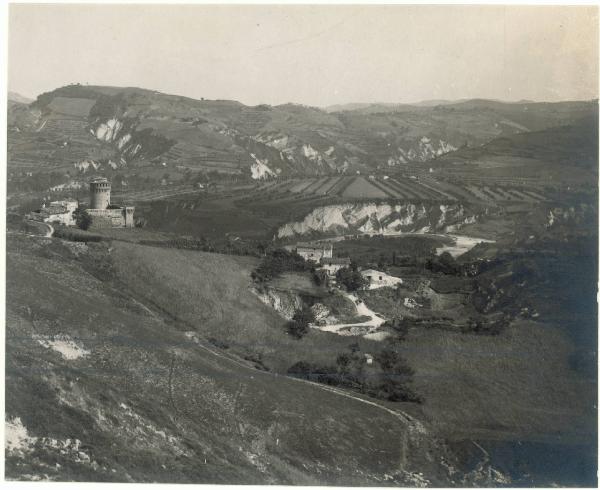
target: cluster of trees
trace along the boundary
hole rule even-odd
[[[92,219],[85,209],[79,207],[72,213],[76,223],[76,226],[83,230],[88,230],[92,223]]]
[[[54,231],[53,236],[59,238],[66,240],[77,242],[99,242],[105,239],[104,237],[75,229],[76,228],[55,227]]]
[[[294,252],[291,252],[284,249],[276,249],[266,253],[258,267],[252,273],[252,277],[254,281],[264,283],[280,275],[285,272],[295,272],[310,271],[312,268],[301,256]]]
[[[366,355],[360,351],[358,344],[351,345],[349,352],[342,353],[337,357],[335,365],[320,366],[315,364],[303,361],[297,362],[288,369],[288,375],[320,383],[352,389],[376,398],[391,401],[407,401],[421,403],[424,399],[413,390],[411,385],[414,371],[400,354],[397,347],[397,343],[390,342],[385,348],[372,356],[372,362],[368,363]]]
[[[299,339],[306,335],[309,331],[310,327],[310,323],[312,323],[316,320],[313,312],[308,306],[304,305],[302,308],[297,310],[291,320],[287,324],[286,328],[289,333],[296,338]]]
[[[453,275],[457,275],[462,273],[462,267],[456,260],[449,252],[444,252],[438,256],[436,254],[426,261],[426,268],[434,272],[440,272],[444,274]]]
[[[368,281],[359,271],[356,263],[352,262],[350,267],[346,267],[339,269],[336,273],[336,279],[338,283],[343,285],[348,291],[354,291],[362,289],[368,285]]]

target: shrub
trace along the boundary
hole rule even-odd
[[[314,323],[315,319],[314,315],[311,309],[305,306],[303,308],[296,311],[292,319],[288,322],[287,327],[288,332],[293,336],[299,339],[308,333],[310,328],[310,323]]]
[[[329,281],[328,278],[327,272],[323,270],[315,270],[313,273],[313,280],[316,285],[319,286],[324,285],[322,286],[327,286]]]
[[[70,241],[77,242],[99,242],[105,239],[102,236],[93,234],[73,228],[57,227],[54,232],[52,236],[59,238]]]
[[[399,318],[395,317],[390,320],[388,320],[381,326],[390,328],[394,330],[398,334],[397,338],[404,340],[408,333],[408,323]]]

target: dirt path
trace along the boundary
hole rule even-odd
[[[49,229],[47,229],[45,237],[52,237],[54,232],[54,229],[52,225],[48,223],[44,223],[44,225]]]
[[[351,301],[355,305],[358,316],[367,316],[371,318],[368,321],[355,323],[343,323],[312,327],[323,331],[337,333],[341,335],[354,335],[354,333],[339,332],[342,329],[357,327],[365,327],[370,330],[375,329],[382,325],[386,320],[367,307],[365,303],[357,297],[349,293],[342,291],[340,292]]]
[[[269,372],[261,371],[257,370],[238,360],[230,355],[220,352],[205,345],[194,335],[188,336],[198,347],[214,356],[225,360],[247,371],[252,371],[251,379],[255,376],[278,377],[282,377],[293,382],[308,384],[314,388],[329,392],[339,396],[351,399],[357,402],[372,406],[384,411],[398,419],[407,426],[409,430],[419,433],[425,433],[427,432],[423,424],[404,412],[399,410],[393,410],[382,404],[358,396],[337,388],[305,380]]]

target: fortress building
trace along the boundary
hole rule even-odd
[[[106,178],[99,178],[91,181],[89,185],[90,193],[90,209],[107,209],[110,204],[110,195],[111,185]]]
[[[130,227],[134,227],[134,207],[128,206],[116,206],[110,204],[110,199],[111,183],[105,178],[95,178],[89,183],[90,193],[90,208],[86,209],[87,214],[92,218],[92,227],[99,228]]]

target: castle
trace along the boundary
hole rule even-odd
[[[115,206],[110,204],[110,199],[111,183],[105,178],[96,178],[91,181],[89,185],[90,191],[90,208],[86,209],[87,214],[89,215],[92,221],[91,226],[97,228],[134,227],[134,207],[128,206]]]

